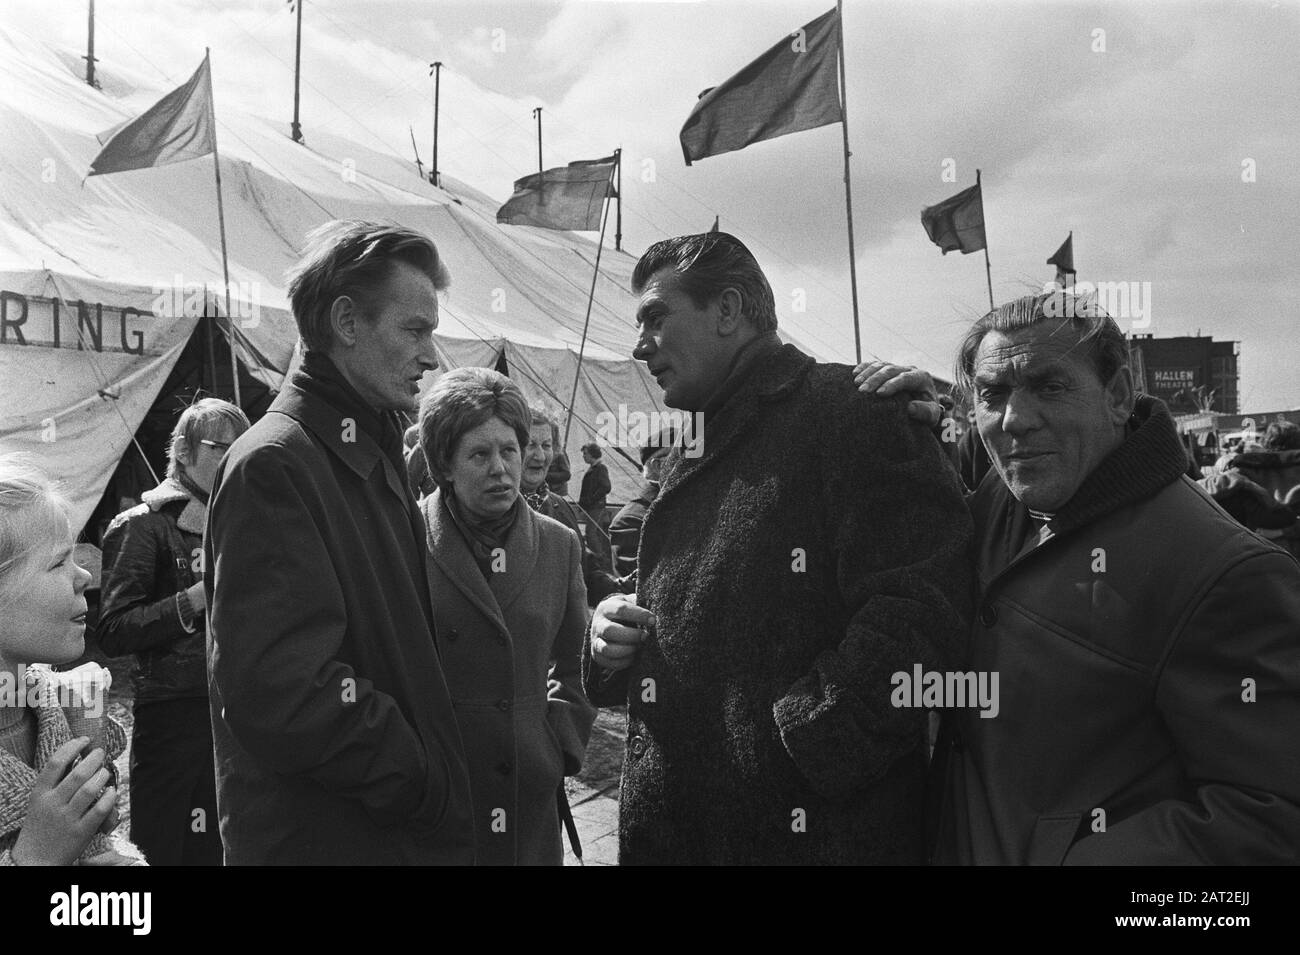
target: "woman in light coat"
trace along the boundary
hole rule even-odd
[[[523,448],[527,445],[530,413],[520,390],[504,376],[485,368],[465,368],[446,373],[421,402],[420,443],[438,490],[421,501],[429,552],[427,570],[439,649],[469,764],[477,857],[482,864],[559,865],[563,860],[556,792],[564,777],[579,771],[595,712],[581,690],[580,655],[586,622],[580,543],[569,528],[533,511],[520,495]]]

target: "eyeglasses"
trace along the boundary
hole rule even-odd
[[[206,439],[200,439],[199,443],[205,445],[223,450],[227,450],[230,448],[231,444],[227,442],[223,442]]]

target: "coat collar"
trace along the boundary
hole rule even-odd
[[[529,506],[523,507],[505,542],[504,570],[491,573],[490,580],[479,570],[467,543],[442,501],[443,490],[439,489],[419,502],[427,529],[426,544],[433,561],[453,584],[491,621],[505,634],[510,635],[503,615],[524,592],[535,571],[539,552],[539,519]]]
[[[293,419],[310,431],[336,456],[363,479],[367,479],[377,463],[382,466],[387,484],[409,509],[410,494],[396,468],[367,429],[362,427],[360,422],[322,396],[310,394],[301,387],[296,376],[286,383],[267,411],[281,413]]]
[[[755,428],[770,404],[784,399],[800,385],[815,364],[814,360],[792,345],[786,344],[771,350],[753,362],[744,374],[744,379],[715,411],[697,414],[695,440],[700,443],[702,454],[695,459],[684,457],[681,446],[674,449],[665,461],[659,494],[651,505],[651,512],[662,508],[676,496],[682,486],[696,480]]]
[[[1188,459],[1167,406],[1152,396],[1140,396],[1130,422],[1130,430],[1122,444],[1099,464],[1036,539],[1028,537],[1031,520],[1026,507],[1012,496],[995,467],[987,473],[972,501],[980,556],[978,571],[982,593],[1000,576],[1047,545],[1093,523],[1122,508],[1146,500],[1180,478],[1187,471]]]
[[[168,477],[155,488],[142,493],[141,500],[155,513],[167,504],[185,500],[185,506],[177,520],[178,527],[183,531],[200,535],[204,533],[207,508],[202,502],[198,500],[179,481],[172,477]]]

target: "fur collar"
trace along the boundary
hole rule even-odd
[[[193,496],[179,481],[172,477],[168,477],[155,488],[144,492],[141,496],[142,502],[149,506],[150,510],[156,512],[166,505],[179,501],[185,501],[186,505],[176,522],[181,530],[199,535],[203,535],[206,518],[207,507]]]

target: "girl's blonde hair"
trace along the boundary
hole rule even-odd
[[[46,545],[65,538],[69,533],[68,503],[52,480],[39,469],[16,455],[0,455],[0,615],[14,594],[18,593],[39,563]]]

